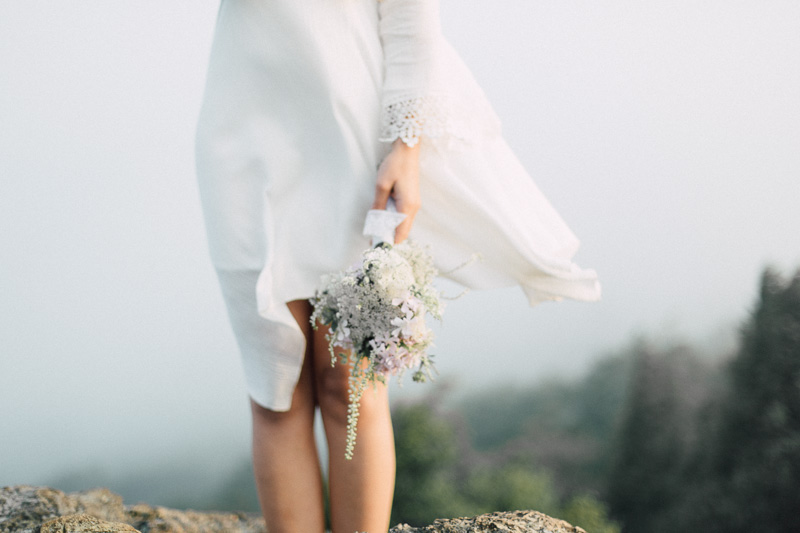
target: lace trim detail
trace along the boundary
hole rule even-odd
[[[383,109],[379,141],[392,142],[399,138],[410,147],[416,145],[421,138],[454,140],[466,142],[487,133],[500,133],[499,121],[491,109],[476,109],[457,102],[449,95],[439,94],[404,98],[385,105]]]

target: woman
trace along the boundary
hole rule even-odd
[[[394,481],[393,439],[386,388],[366,391],[362,402],[355,459],[344,460],[348,368],[332,367],[323,331],[312,331],[309,322],[311,298],[322,274],[338,271],[354,262],[369,243],[360,231],[368,208],[384,208],[390,196],[407,218],[396,231],[396,243],[409,236],[431,246],[438,268],[446,272],[478,252],[484,259],[450,276],[468,287],[484,288],[516,284],[523,288],[531,304],[566,297],[590,301],[600,298],[595,272],[579,268],[570,261],[579,243],[515,158],[501,137],[497,119],[466,68],[441,35],[436,0],[222,0],[197,136],[198,175],[211,253],[242,356],[253,418],[253,456],[260,501],[270,533],[324,531],[322,485],[312,427],[315,408],[320,408],[329,450],[329,487],[333,533],[387,531]]]

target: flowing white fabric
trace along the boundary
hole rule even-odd
[[[420,143],[421,208],[412,227],[411,238],[430,246],[439,270],[448,271],[478,252],[484,259],[452,274],[454,280],[474,288],[521,285],[531,304],[565,297],[588,301],[599,300],[600,290],[595,272],[571,263],[579,242],[540,191],[500,135],[500,122],[466,66],[441,35],[437,0],[350,0],[344,3],[327,0],[221,0],[204,99],[197,130],[197,170],[211,257],[218,273],[229,315],[240,348],[249,394],[258,403],[275,411],[288,410],[302,363],[305,341],[285,302],[312,297],[322,275],[350,266],[370,243],[361,230],[373,199],[376,170],[395,138],[412,145]]]

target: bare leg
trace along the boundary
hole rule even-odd
[[[311,329],[309,323],[310,307],[307,301],[296,301],[289,304],[292,313],[306,336],[307,350],[299,381],[293,396],[290,410],[286,412],[274,412],[251,401],[253,428],[253,458],[256,481],[261,506],[269,533],[322,533],[324,529],[324,518],[321,473],[313,431],[315,408],[314,374]]]
[[[361,403],[355,452],[352,460],[345,460],[346,429],[349,369],[339,364],[333,368],[323,327],[314,332],[314,371],[316,392],[322,416],[329,449],[329,478],[331,505],[331,520],[333,533],[352,533],[356,532],[383,533],[388,532],[395,477],[395,457],[394,442],[386,387],[379,384],[374,391],[371,386],[365,390]]]

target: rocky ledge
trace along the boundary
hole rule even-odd
[[[104,488],[69,494],[47,487],[16,486],[0,488],[0,533],[266,533],[263,520],[259,517],[244,513],[222,513],[181,511],[142,504],[124,505],[120,496]],[[436,520],[432,525],[418,528],[398,524],[389,533],[471,533],[501,531],[511,533],[587,533],[582,529],[534,511],[518,511],[487,514],[472,518]]]

